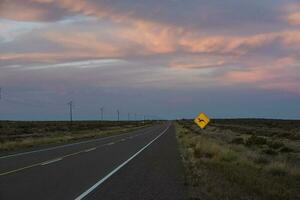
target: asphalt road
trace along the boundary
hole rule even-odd
[[[183,170],[177,146],[174,128],[170,123],[166,123],[138,130],[125,134],[109,137],[101,138],[58,146],[54,146],[41,149],[34,149],[24,152],[19,152],[0,156],[0,199],[4,200],[25,199],[36,200],[74,199],[78,200],[82,199],[127,200],[161,200],[179,200],[184,199],[183,180]]]

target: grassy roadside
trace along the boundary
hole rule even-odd
[[[69,127],[69,124],[65,122],[0,122],[0,151],[8,151],[22,149],[39,146],[51,144],[60,144],[67,143],[73,141],[79,140],[90,139],[101,136],[106,136],[120,134],[135,130],[140,128],[149,126],[154,123],[150,122],[143,123],[141,122],[130,123],[120,122],[105,122],[101,123],[97,122],[79,122],[74,122],[71,130]]]
[[[252,199],[285,200],[300,199],[300,170],[298,166],[288,161],[289,154],[280,155],[271,157],[253,149],[241,144],[232,143],[228,142],[214,133],[212,129],[196,132],[187,127],[192,125],[191,121],[187,124],[181,121],[177,121],[176,126],[177,137],[186,171],[186,178],[185,182],[188,190],[188,198],[192,200],[201,199],[201,200],[236,199],[241,199],[245,200]]]

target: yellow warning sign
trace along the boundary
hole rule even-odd
[[[205,114],[204,113],[200,113],[194,120],[195,123],[202,129],[204,129],[210,121],[209,117]]]

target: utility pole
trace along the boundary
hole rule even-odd
[[[0,100],[2,100],[2,88],[0,86]]]
[[[72,129],[73,115],[73,101],[69,101],[71,102],[68,102],[69,108],[70,122],[71,126]]]
[[[117,113],[117,120],[120,121],[120,112],[118,108]]]
[[[128,113],[128,121],[130,121],[130,113]]]
[[[103,114],[104,108],[102,107],[100,108],[101,114],[101,121],[103,121]]]
[[[137,119],[137,114],[135,112],[134,116],[135,122]]]

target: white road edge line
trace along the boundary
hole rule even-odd
[[[41,163],[42,166],[50,164],[56,162],[60,161],[64,158],[60,158],[56,159],[44,162],[45,163]]]
[[[96,188],[108,179],[114,174],[118,171],[133,159],[154,142],[164,134],[165,134],[168,129],[169,129],[170,125],[165,129],[165,130],[150,142],[145,146],[128,159],[120,165],[113,170],[103,178],[100,180],[87,190],[76,198],[75,200],[82,200],[84,198]]]
[[[8,155],[4,156],[0,156],[0,159],[4,159],[7,158],[20,156],[29,154],[41,152],[46,151],[57,149],[63,148],[71,146],[73,146],[86,143],[94,142],[99,141],[116,137],[120,136],[125,135],[131,134],[132,132],[128,132],[129,133],[125,133],[111,136],[95,139],[79,142],[63,145],[53,147],[37,150],[25,152],[13,154]],[[136,131],[142,130],[140,129],[137,130],[133,130],[133,132]],[[146,129],[150,128],[152,127],[146,127]],[[149,132],[149,130],[146,131]],[[137,135],[139,135],[138,133]]]

